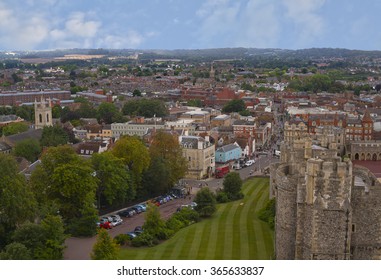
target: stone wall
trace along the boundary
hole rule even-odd
[[[381,190],[381,186],[373,175],[365,168],[356,166],[354,169],[354,175],[360,177],[365,183],[365,187],[355,186],[352,190],[352,200],[353,216],[351,228],[352,234],[352,242],[351,244],[352,258],[357,260],[362,259],[381,259]]]
[[[283,165],[279,167],[276,173],[275,186],[276,184],[276,223],[275,236],[276,258],[285,260],[294,259],[296,223],[296,204],[294,203],[296,200],[296,185],[297,181],[295,177],[288,175],[288,166]]]

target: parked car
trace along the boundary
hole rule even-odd
[[[197,205],[197,203],[195,202],[191,202],[190,205],[193,210]]]
[[[138,214],[142,212],[143,212],[141,207],[137,206],[133,206],[132,209],[134,209],[137,214]]]
[[[123,221],[119,215],[112,215],[111,217],[113,220],[113,226],[116,226],[122,224]]]
[[[130,217],[134,215],[134,212],[130,210],[127,209],[123,210],[122,210],[116,213],[122,217]]]
[[[138,204],[137,206],[142,208],[142,211],[145,212],[146,211],[146,207],[147,207],[145,203],[141,203],[143,204]]]
[[[248,166],[250,166],[254,164],[255,162],[255,160],[250,160],[246,161],[245,165]]]
[[[102,221],[99,223],[99,227],[101,228],[108,229],[112,229],[113,226],[111,225],[113,224],[108,221]]]
[[[131,212],[132,216],[137,214],[136,210],[132,207],[128,208],[127,210]]]
[[[131,239],[135,238],[138,236],[133,232],[127,232],[126,235]]]
[[[159,198],[155,198],[150,201],[154,204],[154,205],[159,206],[161,205],[163,201]]]

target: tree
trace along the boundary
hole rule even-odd
[[[151,145],[149,149],[151,159],[161,159],[165,165],[169,173],[169,183],[168,188],[172,187],[179,179],[183,178],[187,171],[188,165],[187,161],[184,157],[182,152],[182,148],[179,142],[177,137],[171,134],[167,133],[163,131],[158,131],[154,136]]]
[[[188,106],[198,107],[202,107],[203,105],[202,100],[198,99],[192,99],[194,100],[189,100],[187,103]]]
[[[3,131],[3,135],[6,136],[12,135],[27,131],[29,127],[28,126],[26,123],[22,122],[17,122],[19,123],[12,123],[4,127],[2,131]]]
[[[209,217],[213,215],[215,213],[216,209],[216,197],[214,193],[210,191],[210,189],[206,187],[204,187],[198,191],[194,200],[197,204],[195,208],[195,210],[199,213],[201,217]]]
[[[140,90],[139,89],[135,89],[133,92],[133,96],[141,96],[142,95]]]
[[[52,117],[55,118],[61,118],[62,109],[60,105],[54,105],[52,109]]]
[[[98,203],[98,210],[102,204],[101,202],[111,205],[115,202],[123,202],[134,199],[135,195],[135,190],[132,185],[130,181],[130,177],[122,160],[122,159],[116,157],[110,152],[106,152],[98,154],[93,154],[91,159],[93,167],[96,173],[96,177],[98,178],[97,199]]]
[[[6,246],[4,251],[0,253],[0,260],[31,260],[32,258],[30,251],[26,246],[20,243],[16,242],[12,242]]]
[[[27,184],[24,175],[20,174],[15,160],[10,155],[0,154],[0,232],[0,240],[4,240],[2,235],[6,229],[11,229],[24,222],[34,218],[36,203],[33,194]]]
[[[160,240],[166,239],[166,227],[165,222],[161,217],[159,210],[157,206],[152,204],[148,204],[147,210],[145,214],[145,221],[143,225],[144,232],[150,235],[155,237]]]
[[[56,167],[52,175],[50,188],[52,189],[51,193],[55,199],[59,202],[59,207],[60,213],[64,218],[69,219],[77,218],[81,217],[79,210],[92,206],[95,199],[95,194],[97,187],[96,179],[91,175],[94,171],[89,165],[88,163],[83,160],[60,165]]]
[[[14,242],[22,244],[28,249],[31,254],[32,259],[39,260],[58,260],[63,259],[64,242],[66,237],[63,224],[61,217],[48,215],[40,224],[30,223],[26,223],[14,231],[12,238]]]
[[[93,247],[93,249],[91,255],[91,259],[96,260],[117,260],[118,258],[119,250],[119,246],[109,235],[106,229],[100,229],[98,232],[97,240]]]
[[[244,101],[240,99],[230,100],[223,108],[222,111],[225,113],[237,112],[244,111],[246,108]]]
[[[140,182],[142,173],[149,167],[150,161],[150,157],[149,153],[147,149],[143,143],[139,138],[132,136],[123,136],[116,142],[114,147],[112,150],[112,154],[118,158],[122,159],[123,162],[128,168],[132,173],[134,182]]]
[[[15,106],[15,114],[21,118],[22,118],[27,121],[34,121],[34,107],[32,106],[28,106],[25,105],[21,106]]]
[[[229,172],[225,177],[223,183],[223,190],[227,195],[230,200],[235,200],[240,199],[244,196],[243,195],[241,191],[242,185],[242,180],[240,177],[239,173],[235,172]]]
[[[57,146],[67,144],[69,139],[68,135],[62,127],[56,125],[54,126],[45,126],[43,129],[41,138],[40,142],[42,147]]]
[[[142,116],[149,118],[151,118],[155,116],[158,117],[162,117],[168,115],[168,110],[166,107],[164,102],[160,100],[148,99],[143,98],[145,99],[133,100],[129,101],[124,104],[122,111],[124,115],[137,116],[137,115]]]
[[[121,114],[114,104],[105,102],[102,102],[98,108],[98,113],[97,111],[98,119],[99,123],[104,122],[107,124],[110,124],[114,122],[115,122],[123,116]]]
[[[97,187],[97,178],[91,175],[95,172],[91,167],[90,163],[78,156],[70,146],[64,145],[65,146],[52,147],[48,148],[41,157],[41,163],[32,174],[30,181],[31,188],[36,195],[40,210],[45,209],[58,210],[69,229],[73,227],[73,222],[77,226],[89,228],[89,232],[94,232],[96,219],[94,213],[93,204],[95,200],[95,194]],[[77,233],[83,229],[76,229]]]
[[[164,193],[168,191],[168,189],[172,187],[171,183],[169,170],[167,167],[166,163],[162,157],[152,158],[149,168],[143,174],[142,178],[143,192],[142,196],[156,196]]]
[[[31,162],[35,162],[38,158],[41,152],[41,148],[39,143],[37,140],[33,139],[29,138],[31,139],[26,139],[19,142],[15,145],[14,150],[13,152],[15,156],[23,157],[27,159],[27,160]]]

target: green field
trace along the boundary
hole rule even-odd
[[[244,182],[243,191],[245,195],[243,200],[218,205],[218,210],[211,218],[192,225],[181,230],[169,240],[166,241],[157,246],[148,248],[122,248],[120,255],[120,259],[142,260],[215,260],[222,259],[229,260],[238,259],[247,260],[251,259],[258,260],[263,260],[270,259],[273,255],[273,232],[267,224],[258,219],[257,214],[258,210],[264,207],[268,200],[269,192],[269,180],[266,178],[254,178]]]

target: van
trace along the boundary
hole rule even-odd
[[[278,150],[275,150],[274,153],[275,156],[280,156],[281,154],[282,153]]]

